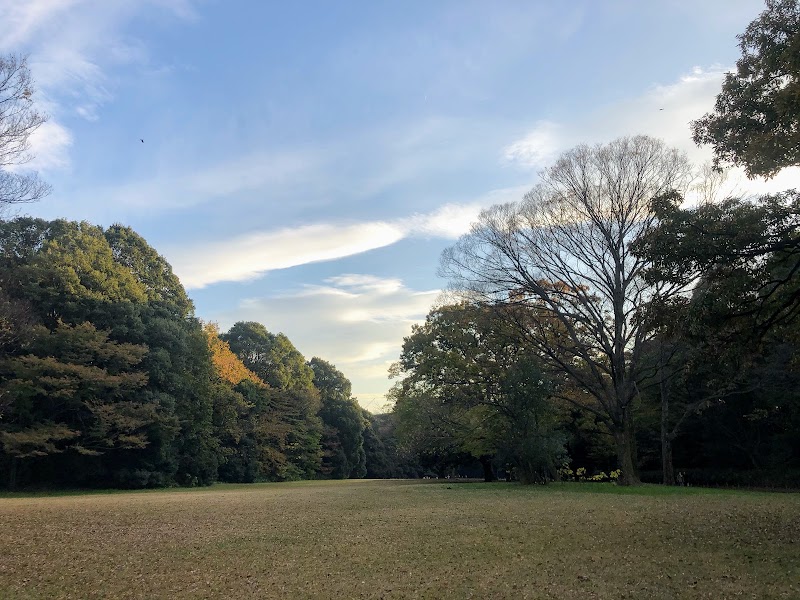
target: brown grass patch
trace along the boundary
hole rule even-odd
[[[0,598],[525,598],[800,598],[800,498],[796,495],[647,489],[631,493],[608,486],[570,484],[542,487],[385,481],[358,481],[252,485],[141,493],[0,499]]]

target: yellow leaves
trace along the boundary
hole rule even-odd
[[[216,372],[220,378],[234,385],[239,383],[244,380],[248,380],[258,384],[265,385],[263,381],[254,373],[248,369],[236,355],[231,350],[229,344],[219,338],[219,328],[216,323],[210,322],[203,325],[203,330],[207,339],[208,346],[212,356],[212,362]]]

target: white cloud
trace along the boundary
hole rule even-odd
[[[105,72],[110,67],[125,64],[142,63],[147,60],[147,52],[142,42],[123,33],[125,25],[141,12],[156,10],[184,20],[195,18],[191,0],[113,0],[0,0],[0,53],[30,54],[29,66],[38,90],[35,98],[38,106],[50,115],[50,121],[37,132],[32,141],[38,169],[65,168],[69,163],[68,150],[73,137],[65,125],[65,116],[75,115],[90,121],[100,119],[102,106],[114,97]]]
[[[69,130],[57,122],[49,121],[41,125],[30,137],[31,153],[35,158],[24,166],[27,168],[46,171],[68,167],[69,161],[68,151],[72,143],[72,136]]]
[[[623,135],[645,134],[662,139],[669,145],[684,151],[694,163],[699,165],[711,160],[712,152],[709,146],[698,147],[691,139],[690,123],[713,109],[715,99],[720,90],[726,69],[718,66],[707,68],[696,67],[673,83],[655,85],[638,96],[622,102],[600,108],[564,123],[541,121],[526,135],[506,146],[503,152],[504,160],[525,169],[547,167],[559,153],[583,143],[604,143]],[[800,186],[800,169],[790,168],[780,173],[778,177],[768,181],[762,179],[748,180],[741,169],[731,169],[729,189],[741,194],[767,193]]]
[[[346,274],[326,279],[325,282],[333,285],[337,288],[346,289],[351,293],[357,293],[361,292],[374,293],[378,295],[385,295],[394,293],[402,288],[402,281],[398,279],[376,277],[371,275]]]
[[[547,121],[538,121],[530,132],[520,139],[507,146],[504,151],[504,158],[508,161],[532,168],[541,168],[550,164],[557,155],[558,151],[564,149],[559,147],[559,126],[555,123]]]
[[[389,245],[401,239],[405,232],[390,223],[372,222],[339,226],[328,224],[306,225],[297,228],[250,234],[231,240],[194,245],[167,253],[175,271],[188,289],[199,288],[221,281],[244,281],[253,279],[271,270],[280,269],[316,262],[336,259]]]
[[[387,379],[388,367],[399,358],[403,337],[410,334],[412,324],[422,321],[439,295],[439,290],[411,290],[398,279],[359,274],[343,274],[326,280],[318,285],[306,285],[292,292],[245,300],[230,313],[213,315],[212,319],[219,322],[223,331],[239,320],[254,320],[262,323],[272,332],[282,331],[307,358],[318,356],[334,363],[352,382],[354,395],[364,407],[374,411],[382,409],[386,403],[385,396],[390,384]]]
[[[431,213],[415,215],[402,221],[405,229],[418,235],[424,235],[449,239],[455,239],[469,231],[471,224],[476,221],[481,210],[487,206],[483,203],[475,202],[467,204],[448,204],[443,206]]]
[[[321,223],[268,231],[254,232],[233,238],[169,248],[164,252],[186,289],[197,289],[221,282],[253,280],[270,271],[341,258],[388,246],[410,236],[426,236],[454,239],[467,232],[482,208],[498,202],[519,199],[527,188],[509,188],[494,191],[473,202],[462,204],[448,204],[430,213],[390,220],[355,223]],[[400,284],[394,280],[344,279],[330,282],[336,284],[336,293],[357,293],[363,289],[373,292],[392,291]],[[386,285],[396,286],[387,290]]]
[[[59,18],[67,11],[81,4],[84,0],[27,0],[23,2],[16,0],[4,0],[0,5],[0,50],[5,51],[14,50],[26,44],[40,29],[53,20]]]
[[[743,195],[754,195],[769,194],[790,189],[800,189],[800,167],[792,167],[783,169],[774,178],[767,180],[760,178],[749,180],[745,175],[743,169],[735,169],[731,170],[729,186],[732,195],[736,196]]]

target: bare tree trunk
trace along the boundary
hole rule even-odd
[[[672,454],[672,437],[669,431],[669,394],[666,381],[665,382],[663,347],[660,352],[659,379],[659,388],[661,400],[661,435],[662,457],[662,481],[664,485],[674,485],[675,481]]]
[[[636,453],[635,430],[634,424],[630,408],[627,408],[623,414],[621,425],[614,434],[617,448],[618,468],[622,471],[616,483],[623,486],[639,485],[641,482],[639,478],[636,466]]]
[[[490,457],[482,456],[479,460],[483,468],[484,474],[484,482],[492,482],[496,481],[496,477],[492,465],[492,461]]]
[[[662,479],[664,485],[675,485],[675,479],[672,455],[672,449],[671,440],[668,434],[663,429],[663,424],[662,427]]]
[[[8,486],[10,491],[14,491],[16,489],[16,485],[18,468],[18,458],[12,455],[10,464]]]

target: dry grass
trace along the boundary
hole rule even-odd
[[[630,492],[609,486],[573,484],[526,488],[512,485],[376,481],[221,486],[208,489],[52,497],[0,497],[0,598],[421,598],[800,598],[800,496],[647,488]]]

